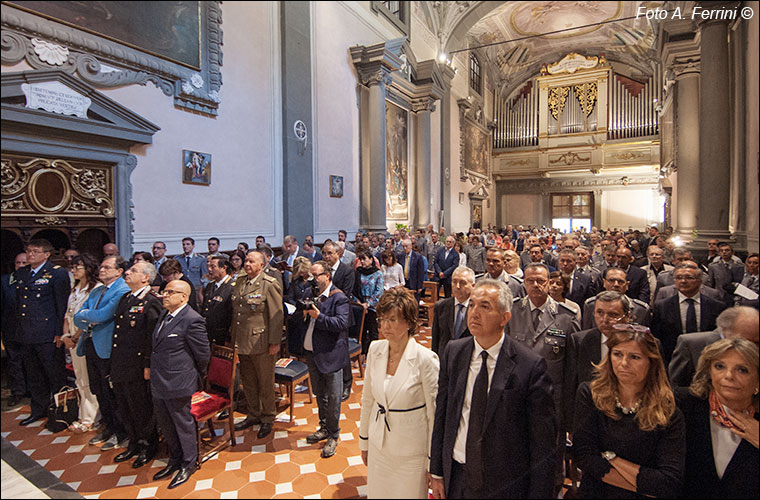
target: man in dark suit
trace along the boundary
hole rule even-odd
[[[757,253],[752,253],[747,256],[745,263],[745,272],[741,284],[742,285],[757,294],[760,290],[760,278],[759,274],[760,268],[760,258]],[[749,299],[735,294],[734,299],[735,304],[753,307],[757,309],[759,308],[759,303],[758,298]]]
[[[543,249],[538,243],[529,247],[528,254],[531,261],[525,266],[523,266],[523,271],[528,267],[526,266],[535,263],[538,264],[542,264],[546,266],[548,271],[552,272],[556,271],[556,268],[547,263],[551,260],[546,258]]]
[[[17,302],[17,273],[19,269],[27,265],[27,254],[23,252],[16,255],[14,262],[14,272],[2,276],[1,280],[2,322],[0,329],[2,333],[2,340],[6,353],[6,371],[8,379],[8,385],[11,392],[10,396],[6,402],[6,408],[10,409],[19,405],[27,392],[26,377],[24,373],[23,354],[23,346],[18,335],[18,323],[19,317],[16,306]]]
[[[163,304],[166,310],[159,318],[152,337],[152,347],[148,376],[150,383],[156,420],[168,445],[169,451],[168,465],[152,476],[155,481],[168,477],[176,472],[168,487],[172,489],[187,481],[196,469],[196,463],[198,458],[194,419],[190,411],[192,395],[201,387],[210,360],[210,350],[204,318],[187,306],[191,287],[183,281],[176,280],[168,283],[163,294]]]
[[[415,293],[415,298],[419,301],[424,280],[426,279],[426,273],[424,263],[421,255],[417,252],[413,250],[411,239],[407,238],[402,241],[403,252],[397,255],[397,260],[401,265],[404,272],[404,277],[406,281],[405,286],[410,289]]]
[[[434,307],[434,313],[431,331],[432,339],[431,348],[437,355],[442,356],[446,345],[449,341],[470,335],[467,329],[467,313],[470,295],[475,282],[474,272],[466,266],[456,267],[451,277],[453,288],[453,297],[438,300]]]
[[[716,319],[717,328],[713,331],[698,332],[679,335],[668,370],[669,377],[673,387],[688,387],[691,383],[696,370],[701,352],[706,346],[723,338],[741,337],[758,345],[759,314],[756,309],[744,306],[726,308]]]
[[[342,372],[348,352],[349,301],[345,294],[332,284],[330,265],[324,261],[317,261],[309,269],[319,285],[319,307],[304,311],[304,315],[310,316],[309,324],[304,339],[304,348],[310,375],[317,401],[320,425],[317,431],[306,437],[307,443],[316,443],[323,440],[328,440],[320,453],[323,458],[328,458],[335,454],[340,433],[339,423],[342,391]]]
[[[711,330],[715,328],[715,320],[725,307],[723,303],[714,300],[700,293],[701,279],[701,270],[690,265],[682,263],[674,271],[675,286],[679,293],[667,299],[656,302],[653,309],[652,332],[662,343],[663,357],[666,366],[670,361],[678,336],[684,333],[688,333]]]
[[[648,304],[650,300],[650,287],[646,271],[638,267],[632,265],[633,257],[631,250],[627,248],[618,248],[616,253],[619,268],[625,271],[629,282],[629,286],[626,295],[631,298],[640,300]]]
[[[671,297],[677,295],[678,291],[674,283],[673,276],[673,269],[669,273],[669,284],[659,287],[655,295],[655,302],[657,302]],[[721,292],[704,284],[706,280],[706,275],[702,272],[702,283],[700,286],[700,294],[707,296],[722,303],[723,299]],[[678,264],[683,264],[691,267],[695,269],[701,269],[694,260],[683,260]],[[658,278],[658,284],[660,283],[659,276]],[[664,271],[661,275],[666,274]]]
[[[491,247],[486,252],[485,263],[486,261],[486,273],[483,274],[480,279],[493,279],[505,282],[508,286],[513,297],[521,297],[525,296],[525,290],[522,279],[509,274],[505,270],[505,258],[504,251],[498,247]]]
[[[122,296],[115,310],[113,345],[111,352],[111,381],[115,398],[118,417],[124,425],[130,442],[127,450],[114,457],[114,462],[122,462],[137,456],[131,467],[138,468],[144,465],[155,456],[158,445],[158,435],[155,422],[148,374],[153,331],[163,308],[162,301],[151,289],[151,285],[156,275],[155,267],[148,262],[139,261],[124,273],[124,280],[131,291]]]
[[[603,290],[602,275],[600,271],[590,265],[590,261],[591,255],[589,247],[581,245],[574,249],[576,261],[576,267],[580,272],[589,276],[592,282],[593,295]]]
[[[576,259],[574,250],[568,249],[563,249],[560,252],[557,260],[560,272],[565,276],[569,278],[570,282],[565,298],[574,302],[580,305],[587,299],[595,294],[595,284],[591,273],[586,273],[576,266]]]
[[[48,241],[39,239],[30,241],[26,248],[27,264],[16,271],[16,283],[17,339],[22,344],[23,362],[26,372],[28,389],[31,394],[31,414],[20,422],[22,427],[45,417],[50,399],[52,394],[58,391],[64,382],[64,354],[60,339],[71,285],[68,272],[48,260],[53,249]]]
[[[595,321],[595,327],[574,333],[573,340],[576,346],[576,359],[575,382],[571,385],[576,389],[580,383],[593,380],[593,364],[598,364],[607,353],[606,340],[615,332],[614,325],[619,324],[628,324],[630,317],[631,307],[631,300],[622,293],[614,291],[605,291],[600,293],[595,297],[593,313]]]
[[[609,291],[613,291],[625,295],[629,284],[625,273],[622,269],[616,268],[609,268],[605,270],[603,281],[604,290]],[[630,311],[629,318],[632,322],[646,326],[650,324],[651,319],[650,308],[646,303],[637,299],[632,299],[629,301]],[[583,330],[588,330],[597,326],[594,313],[597,295],[589,298],[584,302],[582,320],[581,326]]]
[[[445,297],[451,297],[451,284],[452,274],[459,264],[459,253],[454,249],[455,239],[453,236],[447,236],[445,242],[445,247],[439,250],[434,261],[434,269],[437,280],[443,287]]]
[[[345,296],[349,299],[349,304],[353,299],[353,293],[355,281],[355,274],[354,270],[339,260],[339,252],[338,245],[331,241],[328,241],[323,245],[322,252],[324,260],[330,267],[332,275],[332,285],[343,292]],[[343,382],[342,401],[347,400],[350,396],[353,377],[350,360],[347,353],[343,370]],[[353,316],[349,313],[349,327],[354,326],[355,322]]]
[[[201,313],[206,322],[206,327],[210,342],[219,345],[230,345],[230,329],[233,313],[231,296],[233,291],[228,273],[230,267],[229,260],[224,256],[215,256],[210,259],[208,267],[210,282],[204,290]]]
[[[733,305],[733,292],[735,287],[735,283],[741,282],[744,274],[744,267],[741,263],[733,262],[733,250],[730,244],[725,242],[718,245],[720,257],[718,261],[709,264],[708,269],[708,276],[706,285],[715,289],[721,294],[724,303],[728,306]]]
[[[430,471],[434,498],[552,498],[557,445],[557,427],[551,384],[544,359],[510,339],[503,331],[511,316],[511,293],[503,282],[484,280],[476,285],[470,297],[468,328],[473,336],[451,341],[445,349],[441,362],[435,417],[431,443]],[[499,457],[511,457],[505,461]]]

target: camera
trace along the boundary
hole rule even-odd
[[[319,286],[315,278],[312,277],[306,280],[309,285],[310,285],[312,297],[307,298],[301,299],[296,300],[296,310],[306,310],[315,309],[319,310],[319,301],[313,298],[314,297],[318,297],[320,295]]]

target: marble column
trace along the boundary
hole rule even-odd
[[[727,32],[728,26],[725,21],[707,21],[700,26],[701,38],[701,66],[699,109],[701,119],[699,125],[699,196],[696,245],[704,248],[707,240],[714,238],[724,240],[732,236],[728,229],[730,201],[730,163],[731,151],[730,93]],[[679,181],[683,177],[679,174]]]
[[[674,165],[677,170],[677,194],[678,198],[676,219],[677,223],[676,233],[680,235],[685,241],[691,241],[693,237],[693,232],[697,227],[697,220],[700,204],[699,192],[700,178],[700,147],[699,108],[700,63],[698,57],[679,60],[673,67],[676,83],[673,90],[675,94],[674,99],[675,105],[674,116],[676,147]]]
[[[450,66],[444,64],[439,66],[441,71],[443,88],[441,103],[441,202],[444,214],[443,221],[448,233],[452,230],[452,206],[453,202],[451,188],[452,165],[451,130],[452,127],[458,127],[458,121],[454,121],[459,116],[452,113],[451,82],[456,73]]]
[[[435,103],[433,97],[422,97],[424,98],[412,100],[411,107],[417,118],[416,135],[416,209],[413,223],[416,228],[424,228],[433,221],[431,213],[431,114],[435,109]]]

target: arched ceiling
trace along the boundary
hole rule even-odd
[[[526,80],[538,73],[542,64],[555,62],[571,51],[591,56],[604,53],[609,61],[622,63],[634,68],[633,72],[642,75],[652,75],[655,58],[654,49],[656,33],[654,23],[643,17],[635,18],[639,6],[644,5],[650,9],[663,5],[663,2],[591,1],[511,1],[502,3],[483,13],[484,4],[492,6],[495,2],[470,2],[469,9],[478,10],[479,19],[463,16],[458,29],[462,29],[461,23],[470,23],[464,38],[464,46],[474,47],[510,40],[521,40],[476,50],[486,62],[486,69],[494,80],[497,92],[509,94]],[[535,35],[602,22],[608,23],[581,29],[537,37]]]

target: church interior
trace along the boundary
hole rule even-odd
[[[345,231],[393,232],[398,226],[468,233],[468,228],[543,227],[561,230],[672,228],[673,239],[697,256],[706,253],[707,240],[730,241],[738,256],[758,251],[759,96],[758,5],[754,2],[634,1],[297,1],[60,2],[2,1],[2,274],[12,272],[14,258],[33,239],[45,238],[55,247],[50,260],[65,266],[64,251],[73,247],[102,259],[104,243],[116,243],[125,259],[164,240],[168,256],[182,253],[182,239],[191,236],[201,252],[208,238],[219,238],[222,253],[263,235],[279,255],[286,234],[320,243]],[[126,464],[112,464],[114,452],[94,452],[84,435],[53,434],[39,426],[18,427],[28,408],[2,413],[3,477],[8,463],[45,495],[55,498],[353,498],[366,496],[366,472],[357,446],[362,380],[355,366],[353,392],[341,411],[341,443],[336,456],[326,460],[304,439],[317,422],[317,409],[303,389],[294,396],[292,422],[288,398],[280,397],[273,437],[259,442],[251,432],[203,464],[188,482],[172,492],[150,478],[157,469],[134,471]],[[421,344],[430,343],[429,323],[418,334]],[[2,497],[20,498],[6,486]]]

